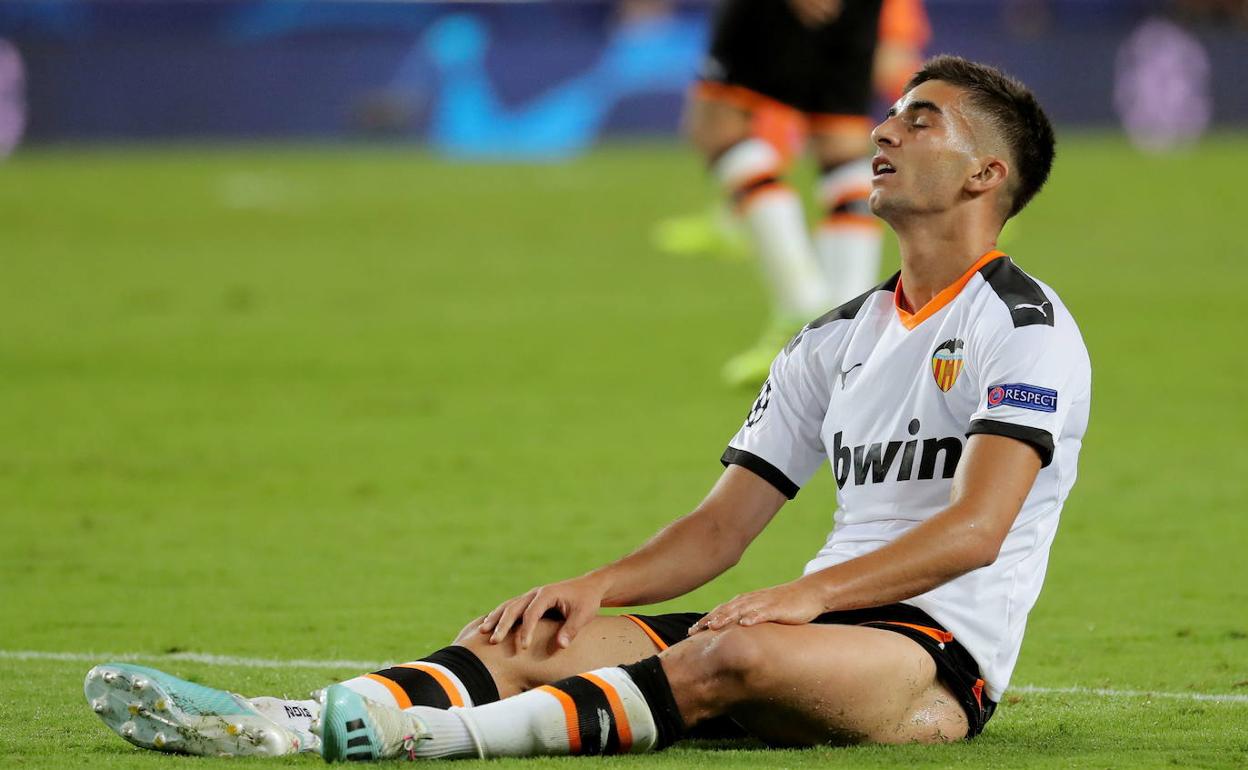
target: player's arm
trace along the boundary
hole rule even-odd
[[[653,603],[680,596],[708,582],[737,563],[745,550],[788,499],[768,481],[737,465],[729,465],[703,502],[690,513],[672,522],[635,551],[618,560],[579,577],[533,589],[500,605],[484,619],[479,628],[494,643],[501,642],[519,621],[519,644],[528,647],[538,620],[550,609],[558,610],[565,620],[556,637],[559,646],[567,647],[581,627],[596,615],[601,606],[628,606]]]
[[[719,629],[733,622],[748,625],[764,622],[807,623],[823,612],[884,605],[916,596],[966,573],[993,563],[1041,468],[1041,457],[1033,446],[1013,438],[989,434],[971,435],[954,478],[949,507],[876,551],[776,587],[741,595],[710,612],[692,630]]]
[[[556,643],[565,647],[602,606],[629,606],[667,600],[699,587],[736,564],[745,549],[826,459],[819,433],[828,403],[827,378],[830,363],[820,360],[821,343],[840,340],[830,329],[809,335],[810,326],[779,353],[743,426],[732,439],[721,461],[728,466],[705,500],[691,513],[673,522],[628,556],[577,578],[533,589],[500,605],[484,619],[479,629],[494,643],[502,642],[519,622],[519,645],[528,647],[538,620],[549,610],[557,610],[565,620],[556,635]]]

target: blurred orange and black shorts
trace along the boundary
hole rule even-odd
[[[695,93],[698,98],[731,102],[752,112],[759,100],[773,100],[807,114],[817,128],[820,121],[865,120],[872,105],[872,67],[878,36],[882,0],[843,0],[840,14],[834,21],[813,29],[804,25],[793,12],[787,0],[722,0],[716,12],[709,54],[702,67]]]

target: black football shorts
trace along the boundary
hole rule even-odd
[[[845,117],[866,116],[871,108],[873,59],[876,46],[882,0],[844,0],[839,18],[819,28],[808,28],[797,18],[786,0],[722,0],[716,12],[709,54],[699,75],[699,95],[705,98],[748,96],[750,92],[778,101],[812,116]]]

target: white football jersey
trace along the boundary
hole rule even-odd
[[[808,325],[775,359],[768,378],[744,425],[730,443],[722,462],[746,466],[792,498],[825,460],[830,461],[838,486],[834,530],[804,571],[808,574],[874,551],[945,508],[950,502],[952,478],[970,434],[1001,434],[1028,443],[1041,455],[1043,466],[994,563],[907,600],[946,627],[977,661],[989,698],[999,701],[1017,660],[1028,614],[1040,591],[1061,508],[1075,480],[1077,461],[1089,414],[1091,379],[1089,356],[1074,320],[1052,289],[1032,279],[1000,251],[985,254],[962,277],[915,314],[897,306],[898,276]]]

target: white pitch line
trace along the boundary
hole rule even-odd
[[[189,652],[163,653],[100,653],[0,650],[0,660],[48,660],[74,662],[99,663],[111,661],[133,662],[138,661],[158,661],[191,662],[204,664],[267,669],[293,668],[298,669],[346,669],[366,671],[378,670],[392,664],[387,662],[348,660],[272,659]]]
[[[1089,695],[1116,698],[1152,698],[1227,703],[1248,703],[1248,695],[1240,694],[1218,694],[1187,692],[1165,692],[1141,690],[1119,690],[1103,688],[1092,688],[1072,686],[1068,687],[1047,687],[1027,685],[1010,687],[1007,694],[1070,694]]]
[[[394,664],[390,662],[348,660],[273,659],[186,652],[146,654],[142,653],[100,653],[0,650],[0,660],[44,660],[91,663],[101,663],[111,661],[165,661],[266,669],[322,669],[367,671],[378,670]],[[1123,690],[1074,686],[1052,687],[1022,685],[1009,688],[1008,694],[1039,695],[1069,694],[1116,698],[1147,698],[1225,703],[1248,704],[1248,694],[1227,694],[1184,692],[1165,692],[1141,690]]]

